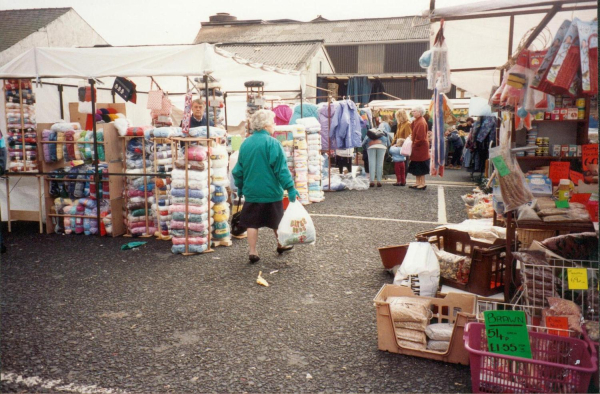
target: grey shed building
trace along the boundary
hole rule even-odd
[[[319,85],[326,88],[329,83],[338,83],[340,95],[345,92],[345,86],[350,78],[359,77],[367,77],[372,84],[380,84],[385,92],[403,99],[430,99],[432,92],[427,90],[426,73],[418,64],[418,60],[422,53],[428,49],[430,32],[428,20],[420,17],[401,17],[343,20],[328,20],[320,16],[309,22],[301,22],[287,19],[281,20],[239,20],[234,16],[225,13],[221,13],[210,17],[208,22],[203,22],[194,42],[225,43],[230,46],[235,43],[246,44],[270,44],[322,40],[335,72],[322,72],[318,74]],[[455,98],[455,88],[448,97]]]

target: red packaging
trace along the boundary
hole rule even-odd
[[[538,51],[529,51],[529,57],[528,62],[529,60],[528,68],[535,72],[536,71],[540,68],[540,66],[548,51],[548,49],[544,49],[546,50]]]
[[[551,112],[545,112],[544,115],[544,120],[551,120]]]
[[[532,84],[532,88],[548,93],[552,93],[548,90],[550,86],[546,80],[549,70],[553,63],[559,49],[560,48],[565,36],[571,25],[571,21],[567,20],[564,20],[553,38],[552,43],[545,56],[534,77]]]
[[[569,90],[574,79],[580,67],[580,54],[579,41],[578,24],[579,20],[575,18],[569,28],[554,59],[546,77],[546,79],[550,86],[551,93],[559,93],[571,95],[572,94]]]

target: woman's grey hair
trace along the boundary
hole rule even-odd
[[[419,112],[422,117],[426,112],[424,108],[425,107],[420,106],[416,106],[411,110]]]
[[[253,114],[250,119],[250,133],[253,133],[255,131],[264,130],[268,126],[274,124],[275,113],[269,110],[259,110]]]

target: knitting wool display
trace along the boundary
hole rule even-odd
[[[214,205],[212,207],[212,217],[214,221],[212,228],[212,241],[215,246],[232,246],[229,220],[230,214],[230,207],[227,201],[228,199],[227,187],[229,187],[228,158],[229,157],[225,146],[215,144],[210,148],[211,180],[212,184],[211,197],[211,201]]]
[[[3,88],[5,95],[5,109],[7,134],[9,164],[7,168],[9,172],[38,172],[37,141],[36,127],[37,127],[35,112],[35,96],[32,90],[32,84],[30,80],[14,79],[6,79],[3,84]],[[56,144],[52,144],[54,153],[56,153]]]
[[[187,246],[187,253],[202,253],[208,249],[208,232],[212,223],[212,213],[208,198],[211,192],[209,185],[208,168],[208,159],[209,153],[207,147],[200,145],[189,145],[187,151],[188,168],[186,173],[185,161],[178,160],[176,168],[171,171],[171,186],[169,190],[169,206],[164,215],[171,217],[168,225],[172,238],[172,253],[177,254],[186,253]],[[185,158],[186,151],[183,147],[171,153],[171,157]]]
[[[125,224],[129,235],[136,236],[147,236],[154,235],[157,231],[157,219],[156,221],[157,210],[152,208],[157,205],[155,195],[155,178],[144,174],[152,171],[153,167],[151,144],[144,144],[143,137],[135,138],[125,139],[126,149],[125,168],[126,166],[126,173],[133,175],[124,177],[126,186],[123,191],[126,203],[124,209]]]
[[[321,125],[317,119],[311,117],[307,118],[302,118],[297,120],[297,123],[304,125],[306,129],[307,155],[307,174],[306,178],[308,194],[308,198],[311,203],[324,201],[325,197],[322,187],[321,180],[322,176],[321,175],[323,168],[323,158],[320,154],[321,144]]]
[[[169,224],[172,219],[169,210],[171,203],[169,196],[169,192],[171,187],[172,181],[167,175],[173,170],[171,144],[169,143],[147,143],[146,145],[150,150],[150,156],[153,160],[154,173],[165,173],[165,177],[155,178],[155,200],[152,206],[154,221],[154,225],[157,230],[157,235],[165,237],[171,236]]]

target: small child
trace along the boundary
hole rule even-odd
[[[396,141],[396,144],[391,147],[389,151],[395,166],[395,172],[397,181],[393,186],[406,186],[406,178],[405,165],[406,157],[400,153],[401,148],[405,141],[405,139],[401,138]]]

